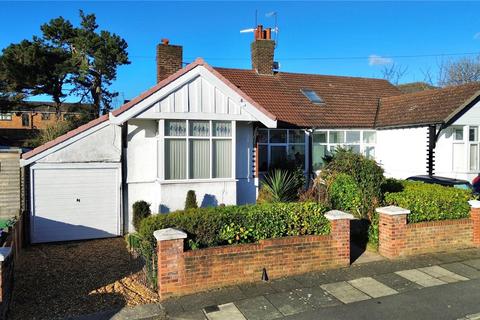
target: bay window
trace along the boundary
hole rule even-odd
[[[257,145],[258,167],[258,172],[265,172],[273,168],[284,168],[299,167],[303,169],[305,168],[305,133],[303,130],[291,129],[258,129],[256,136]]]
[[[184,120],[165,120],[164,140],[165,160],[165,180],[199,179],[222,178],[232,178],[232,121],[226,121]]]
[[[327,156],[332,156],[337,148],[344,148],[349,149],[356,153],[362,154],[369,158],[373,159],[375,156],[376,132],[371,130],[319,130],[312,133],[312,157],[313,169],[318,170],[322,169],[324,165],[324,158]]]

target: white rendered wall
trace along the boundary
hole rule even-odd
[[[203,207],[216,206],[221,204],[230,205],[236,205],[236,182],[232,179],[226,179],[223,181],[208,180],[200,182],[198,180],[194,182],[188,181],[179,183],[177,182],[166,182],[161,184],[160,209],[158,212],[162,213],[171,212],[177,210],[184,209],[186,195],[189,190],[194,190],[196,194],[198,206]]]
[[[39,163],[60,163],[103,162],[119,162],[121,157],[121,128],[122,127],[110,124],[78,140],[56,151],[37,161]]]
[[[418,128],[378,130],[377,132],[376,159],[383,168],[387,177],[391,177],[399,179],[404,179],[414,175],[426,174],[427,160],[427,137],[428,127],[420,127]]]
[[[467,111],[458,119],[452,124],[454,125],[464,125],[479,126],[480,124],[480,102],[478,102]]]
[[[128,120],[127,147],[126,157],[127,161],[127,183],[152,182],[157,179],[157,141],[158,121],[154,120]]]

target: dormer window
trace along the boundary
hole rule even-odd
[[[301,89],[301,91],[310,101],[311,102],[315,104],[323,104],[325,103],[323,99],[314,91],[310,89]]]

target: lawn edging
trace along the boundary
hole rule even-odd
[[[350,262],[350,221],[354,216],[343,212],[334,210],[326,213],[325,217],[330,221],[331,227],[330,235],[320,235],[294,236],[261,240],[257,243],[222,246],[196,250],[184,251],[187,234],[182,230],[171,228],[158,230],[154,232],[157,243],[158,275],[158,293],[161,300],[174,296],[179,296],[235,284],[261,281],[266,276],[271,279],[325,269],[348,266]]]

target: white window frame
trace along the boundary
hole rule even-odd
[[[452,172],[461,173],[480,173],[480,136],[480,130],[479,126],[468,126],[470,125],[458,126],[451,126],[451,137],[452,145],[451,160],[452,158],[451,166]],[[463,169],[457,169],[455,166],[455,154],[454,156],[455,145],[463,145],[464,165]],[[471,145],[477,145],[477,159],[479,160],[477,164],[477,168],[472,170],[470,161],[471,163],[470,153]],[[471,128],[476,128],[477,132],[477,141],[470,141],[469,132]],[[459,130],[457,129],[462,129],[463,136],[461,140],[456,140],[455,130]]]
[[[158,171],[157,169],[158,179],[163,183],[182,183],[199,181],[197,182],[233,180],[235,179],[236,169],[236,121],[230,120],[216,120],[194,119],[161,119],[159,122],[158,138],[159,136],[158,147],[159,151],[158,156],[157,163]],[[186,179],[165,179],[166,174],[165,161],[165,141],[169,139],[182,139],[186,141]],[[209,174],[209,178],[190,178],[190,140],[209,140],[209,153],[210,159]],[[231,140],[231,173],[230,177],[213,178],[213,140]],[[165,121],[169,120],[178,121],[185,121],[186,125],[186,134],[183,136],[169,136],[165,135]],[[190,122],[194,122],[197,121],[205,121],[209,122],[209,136],[194,136],[190,135]],[[213,136],[213,122],[231,122],[231,133],[230,137]]]
[[[304,129],[278,129],[258,128],[257,131],[267,131],[267,142],[257,142],[257,146],[267,146],[267,166],[270,167],[271,161],[271,147],[284,147],[288,158],[289,146],[294,145],[300,145],[304,146],[304,173],[307,169],[308,159],[308,135]],[[270,143],[270,131],[286,131],[286,137],[285,142],[279,143]],[[294,142],[290,142],[290,131],[302,131],[304,135],[304,143]],[[258,172],[261,174],[268,172],[266,171],[260,171],[258,167]]]
[[[12,113],[10,112],[0,112],[0,121],[12,121]]]
[[[327,140],[325,143],[312,142],[312,149],[314,145],[321,145],[327,147],[327,152],[330,153],[335,149],[339,147],[343,147],[354,146],[359,145],[359,150],[362,155],[366,156],[366,147],[375,147],[374,155],[373,159],[376,159],[376,152],[377,131],[370,129],[317,129],[312,133],[312,137],[319,132],[325,132]],[[330,142],[330,132],[343,132],[343,143],[334,143]],[[347,132],[360,132],[360,141],[357,143],[346,142]],[[364,142],[364,132],[371,132],[375,133],[375,138],[373,143],[368,143]],[[313,163],[313,157],[312,159],[312,165]]]

